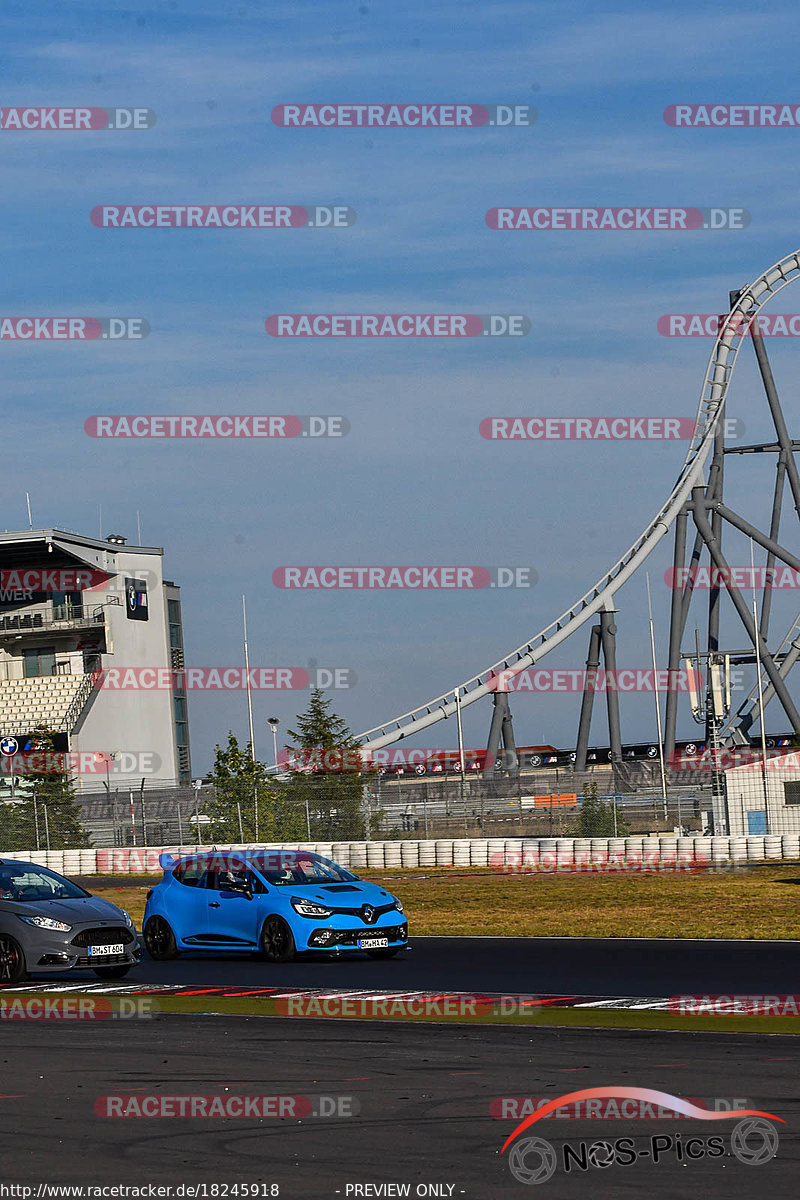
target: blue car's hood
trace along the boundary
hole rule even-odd
[[[287,885],[284,890],[289,895],[295,895],[338,908],[350,908],[357,909],[366,903],[376,907],[383,907],[392,903],[395,897],[378,885],[366,881],[356,880],[339,884]]]

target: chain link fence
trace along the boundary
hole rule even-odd
[[[341,827],[341,839],[424,839],[433,837],[540,836],[579,836],[584,783],[596,783],[598,796],[614,817],[614,830],[640,834],[681,830],[701,833],[708,827],[711,804],[711,780],[668,785],[666,804],[661,789],[648,783],[645,773],[637,790],[616,789],[610,771],[588,772],[580,777],[567,769],[488,779],[477,776],[418,777],[364,776],[362,807],[350,829]],[[236,819],[227,823],[227,836],[214,816],[221,799],[213,785],[142,789],[111,788],[72,797],[68,810],[54,798],[0,801],[0,851],[64,849],[82,845],[103,848],[226,843],[236,836]],[[283,805],[293,819],[294,834],[287,837],[284,826],[271,829],[267,805],[263,805],[259,840],[330,840],[331,817],[336,818],[337,780],[320,776],[295,797],[289,787],[279,789]],[[251,838],[245,822],[241,841]]]

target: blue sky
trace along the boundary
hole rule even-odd
[[[612,564],[660,506],[681,466],[682,444],[490,443],[478,436],[478,421],[489,415],[694,415],[710,340],[661,338],[655,323],[664,312],[719,312],[729,292],[796,248],[798,129],[674,129],[664,124],[663,109],[673,103],[791,103],[796,97],[798,19],[793,5],[681,4],[668,6],[502,3],[232,3],[5,4],[0,17],[3,105],[144,106],[157,112],[156,128],[143,132],[2,133],[1,314],[143,316],[153,331],[143,343],[0,344],[4,397],[4,527],[25,527],[25,492],[30,490],[35,522],[96,534],[101,502],[104,531],[135,535],[138,509],[145,544],[165,546],[165,574],[182,585],[188,661],[205,666],[241,661],[241,593],[247,593],[252,663],[348,666],[360,681],[334,703],[355,731],[405,711],[473,675],[551,622]],[[540,577],[533,591],[298,594],[274,589],[270,573],[279,564],[330,563],[531,564]],[[114,413],[342,413],[353,430],[340,442],[98,442],[82,432],[86,415]],[[533,330],[520,339],[278,340],[263,332],[267,315],[290,312],[525,313]],[[753,218],[746,231],[498,233],[486,228],[484,213],[494,205],[591,205],[744,206]],[[349,203],[359,215],[349,230],[99,230],[88,219],[95,204]],[[283,129],[269,121],[276,103],[533,103],[539,120],[529,129]],[[243,695],[190,697],[194,766],[202,772],[228,729],[247,736]],[[578,699],[519,696],[513,706],[518,742],[574,740]],[[619,661],[636,667],[649,663],[644,580],[637,578],[619,595]],[[730,503],[767,523],[771,463],[729,459]],[[732,388],[730,414],[743,417],[754,440],[769,434],[747,353]],[[291,723],[306,695],[255,695],[258,751],[267,755],[266,715]],[[791,338],[769,343],[790,426],[798,404]],[[666,543],[650,562],[661,656],[667,634]],[[626,741],[653,735],[651,696],[623,703]],[[468,744],[484,742],[491,710],[482,702],[464,714]],[[583,634],[548,659],[549,666],[579,667],[587,654]],[[455,745],[451,720],[422,737],[423,744]],[[776,599],[776,629],[792,617],[792,594]],[[780,311],[800,311],[790,289]],[[684,711],[682,733],[696,731]]]

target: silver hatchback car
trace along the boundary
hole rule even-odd
[[[93,896],[75,883],[40,865],[0,858],[0,985],[15,984],[26,976],[88,968],[101,978],[123,978],[141,957],[135,926],[129,914],[109,901]]]

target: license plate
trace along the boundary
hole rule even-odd
[[[363,938],[358,940],[358,947],[364,949],[375,949],[388,947],[388,938],[378,937],[373,938]]]
[[[88,949],[89,957],[93,957],[116,956],[124,954],[124,945],[121,943],[117,944],[112,944],[96,946],[90,946]]]

